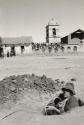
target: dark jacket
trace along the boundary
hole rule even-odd
[[[70,99],[67,100],[65,105],[64,110],[65,112],[71,110],[71,109],[76,107],[79,106],[83,106],[84,104],[84,103],[81,99],[77,99],[75,96],[71,96]]]
[[[79,99],[76,98],[78,97],[72,96],[68,99],[66,100],[63,95],[64,94],[60,94],[58,97],[50,101],[47,106],[53,106],[60,110],[60,113],[66,112],[72,109],[73,108],[77,107],[78,106],[83,106],[84,104],[84,102]],[[61,103],[62,104],[60,108],[59,104]],[[65,104],[62,103],[63,102],[65,101]]]

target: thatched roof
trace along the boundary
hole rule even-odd
[[[31,36],[26,37],[28,36],[23,36],[21,37],[6,37],[2,38],[2,44],[5,45],[28,45],[32,43],[33,41]]]

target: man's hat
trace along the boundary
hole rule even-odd
[[[74,84],[70,82],[65,83],[67,84],[62,88],[62,91],[71,91],[69,92],[73,94],[74,95],[75,95]]]

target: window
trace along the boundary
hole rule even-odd
[[[83,44],[83,41],[80,41],[81,44]]]
[[[73,51],[77,51],[77,46],[74,46],[73,49]]]
[[[69,46],[66,48],[69,50],[72,48]]]
[[[56,29],[55,28],[51,29],[53,30],[53,36],[57,35],[56,34]]]

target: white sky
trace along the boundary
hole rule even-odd
[[[32,36],[34,41],[39,42],[45,41],[45,27],[51,18],[53,18],[60,24],[60,28],[59,33],[60,31],[61,36],[64,36],[80,28],[80,29],[84,30],[84,0],[0,0],[0,36],[11,36],[9,37],[16,36],[27,36],[31,35]]]

